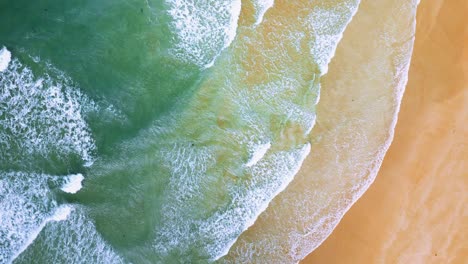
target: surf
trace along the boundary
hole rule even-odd
[[[9,64],[11,60],[11,55],[10,51],[5,47],[2,47],[2,49],[0,49],[0,72],[1,72],[5,71]]]
[[[79,191],[83,175],[55,176],[35,173],[19,172],[8,172],[0,171],[0,191],[1,195],[0,206],[0,242],[3,246],[0,250],[0,262],[5,263],[11,263],[27,249],[35,240],[48,223],[56,221],[65,221],[71,213],[72,209],[71,205],[60,205],[56,199],[56,193],[59,188],[64,192],[75,193]]]
[[[53,69],[48,66],[45,68],[50,72],[40,76],[35,75],[32,70],[14,57],[7,67],[0,74],[0,117],[0,160],[3,164],[8,163],[9,167],[15,164],[19,168],[24,168],[37,162],[41,159],[56,157],[60,159],[74,154],[80,157],[84,166],[91,166],[94,160],[93,156],[95,149],[95,144],[89,128],[82,114],[83,110],[81,104],[85,100],[84,96],[77,91],[66,77],[62,75],[52,76]]]
[[[414,38],[416,1],[404,2],[394,2],[390,5],[379,5],[370,1],[361,1],[359,9],[344,32],[343,38],[337,47],[335,56],[330,65],[328,73],[322,79],[321,100],[317,107],[317,124],[312,131],[310,137],[314,143],[311,153],[291,184],[273,200],[272,204],[258,219],[252,228],[242,234],[222,262],[231,263],[237,262],[276,261],[287,263],[297,263],[321,244],[330,234],[348,209],[364,192],[374,180],[387,150],[392,140],[400,103],[406,82]],[[398,25],[381,21],[377,24],[370,18],[388,11],[412,22],[410,27]],[[363,42],[357,40],[363,36],[378,42],[372,50]],[[391,39],[400,45],[385,44]],[[366,34],[361,33],[362,28],[369,28]],[[354,56],[362,53],[362,57]],[[278,215],[286,216],[278,219]]]
[[[361,9],[359,0],[328,1],[317,3],[310,1],[261,0],[239,1],[148,0],[99,4],[91,1],[64,5],[64,11],[24,3],[23,10],[43,10],[22,20],[8,17],[18,25],[18,31],[0,27],[0,36],[12,52],[5,48],[0,49],[0,168],[0,188],[8,197],[0,201],[6,209],[2,223],[19,223],[0,232],[14,232],[0,238],[11,246],[0,254],[6,261],[29,262],[110,262],[114,263],[175,262],[297,262],[322,242],[349,207],[370,184],[390,143],[406,76],[411,38],[401,50],[386,45],[384,39],[397,39],[397,30],[386,24],[372,32],[383,38],[374,37],[382,49],[374,47],[375,55],[354,66],[351,54],[357,40],[349,42],[346,34],[361,34],[352,26]],[[368,110],[386,119],[370,119]],[[383,60],[397,53],[400,60]],[[371,138],[378,127],[378,139]],[[0,9],[0,18],[9,13]],[[14,199],[22,199],[23,203],[13,204]],[[373,70],[364,68],[368,62]]]

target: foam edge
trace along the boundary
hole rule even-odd
[[[7,48],[3,46],[0,50],[0,72],[2,72],[6,70],[11,60],[11,53]]]
[[[82,182],[84,179],[83,175],[81,174],[76,174],[68,176],[66,182],[61,188],[62,191],[73,194],[78,192],[82,187]]]
[[[362,196],[374,182],[381,167],[385,156],[394,139],[395,130],[401,106],[401,102],[405,91],[408,80],[409,69],[413,52],[415,36],[413,36],[410,40],[412,44],[408,52],[408,59],[404,65],[401,65],[404,72],[400,72],[400,79],[396,81],[395,92],[395,100],[396,106],[392,122],[388,134],[387,140],[383,143],[378,151],[378,154],[372,164],[371,169],[369,172],[369,180],[359,187],[359,191],[353,196],[352,200],[345,209],[339,214],[336,222],[332,224],[330,229],[328,230],[328,234],[314,247],[310,249],[309,254],[319,247],[330,235],[342,220],[344,216],[351,208]],[[307,255],[295,262],[296,263],[300,263]],[[421,1],[416,0],[417,6]],[[412,27],[415,28],[415,19]]]

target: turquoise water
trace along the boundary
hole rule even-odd
[[[241,1],[135,1],[43,1],[39,3],[19,0],[11,3],[0,2],[0,47],[4,46],[0,54],[8,65],[0,74],[0,209],[0,263],[201,263],[214,261],[226,254],[238,236],[250,226],[273,198],[291,182],[311,148],[308,137],[315,121],[315,106],[319,97],[319,82],[343,30],[357,5],[354,1],[343,1],[343,8],[326,11],[335,14],[334,19],[324,19],[323,9],[313,9],[309,3],[295,3],[294,7],[304,11],[295,17],[259,18],[265,12],[259,9],[254,24],[240,23]],[[267,10],[272,3],[253,4]]]

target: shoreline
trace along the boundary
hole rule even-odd
[[[384,263],[460,263],[468,257],[468,247],[467,236],[468,224],[464,223],[467,213],[463,205],[468,203],[466,170],[468,172],[466,144],[467,126],[462,122],[468,118],[467,65],[467,49],[462,46],[467,43],[466,28],[463,36],[463,25],[468,24],[467,19],[463,17],[463,2],[437,1],[422,1],[418,7],[416,37],[408,84],[403,100],[394,140],[385,158],[377,179],[363,196],[349,211],[329,238],[301,263]]]
[[[231,261],[293,263],[301,260],[324,241],[339,221],[344,213],[366,189],[375,176],[389,144],[404,85],[411,55],[412,43],[414,33],[415,1],[394,1],[388,0],[384,5],[370,1],[361,2],[360,9],[346,29],[342,39],[336,50],[336,54],[329,66],[329,73],[322,78],[321,99],[317,106],[317,115],[316,124],[309,139],[312,143],[312,149],[295,178],[285,190],[273,199],[266,211],[262,213],[253,226],[243,233],[231,249],[226,259]],[[363,38],[375,40],[369,43],[361,41]],[[388,15],[374,17],[382,12]],[[400,18],[398,23],[393,22],[396,17]],[[363,28],[371,29],[363,32]]]

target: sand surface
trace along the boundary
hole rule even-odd
[[[403,100],[393,142],[385,158],[376,180],[364,195],[345,216],[329,238],[301,263],[468,263],[468,80],[468,2],[461,0],[423,0],[418,7],[416,40],[411,64],[408,84]]]

